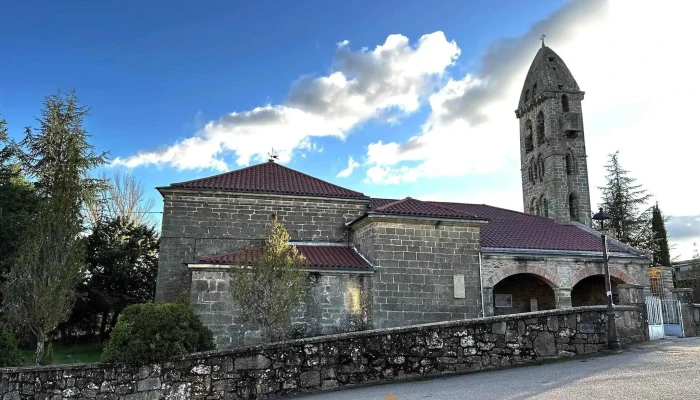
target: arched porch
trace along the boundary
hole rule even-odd
[[[596,275],[591,275],[578,281],[571,289],[571,302],[573,307],[599,305],[603,305],[607,304],[605,278],[601,273]],[[619,304],[618,284],[628,283],[616,277],[611,276],[611,289],[613,296],[613,303]]]

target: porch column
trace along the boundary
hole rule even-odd
[[[571,292],[571,288],[554,288],[555,302],[555,306],[557,309],[568,308],[572,308]]]
[[[484,305],[483,303],[484,315],[482,316],[494,316],[493,296],[494,298],[493,291],[493,287],[483,287],[483,299]]]
[[[650,340],[649,334],[647,309],[645,301],[647,295],[644,289],[649,290],[642,285],[630,284],[618,284],[617,288],[619,297],[619,305],[633,305],[639,307],[642,313],[644,336],[645,340]]]

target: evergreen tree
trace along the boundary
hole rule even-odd
[[[306,278],[307,274],[302,269],[303,257],[294,246],[288,244],[290,236],[281,223],[274,217],[270,229],[270,233],[258,258],[254,260],[251,266],[243,265],[231,269],[230,291],[234,301],[239,307],[240,316],[243,321],[260,327],[267,341],[284,338],[284,328],[290,324],[293,312],[297,309],[306,292],[307,285]]]
[[[47,334],[57,328],[58,324],[68,317],[75,299],[75,288],[81,275],[85,259],[85,247],[80,235],[83,230],[81,211],[85,202],[92,198],[103,185],[101,181],[90,177],[88,172],[105,163],[105,154],[96,154],[87,140],[89,136],[83,127],[83,121],[88,113],[87,109],[78,105],[76,95],[72,92],[66,95],[59,93],[46,98],[37,129],[26,128],[24,139],[16,146],[16,153],[23,171],[33,180],[42,199],[40,207],[25,236],[3,287],[5,298],[4,310],[7,318],[19,328],[27,330],[35,336],[37,344],[35,359],[37,365],[43,358]]]
[[[619,162],[619,151],[610,155],[609,161],[607,165],[606,185],[600,188],[602,192],[602,208],[612,217],[608,227],[614,238],[626,244],[643,249],[647,249],[651,235],[650,220],[651,209],[640,210],[652,196],[643,189],[641,184],[635,184],[636,180],[628,175],[629,171],[622,168]]]
[[[0,228],[0,276],[0,284],[2,283],[10,268],[17,250],[29,224],[38,207],[38,197],[32,184],[28,182],[19,167],[13,154],[13,150],[7,134],[5,119],[0,119]]]
[[[102,339],[106,339],[108,328],[113,328],[121,312],[129,305],[153,301],[155,296],[159,240],[154,228],[139,224],[127,218],[117,217],[108,219],[101,219],[87,238],[86,275],[78,290],[79,295],[70,319],[61,328],[86,331],[91,333],[98,331]]]
[[[648,246],[652,251],[652,256],[653,264],[659,266],[671,266],[671,261],[670,252],[666,228],[665,227],[665,221],[659,208],[658,203],[656,203],[652,210],[652,219],[651,223],[652,237],[652,241]]]

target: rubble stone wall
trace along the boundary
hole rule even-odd
[[[50,399],[73,398],[116,399],[259,399],[330,390],[356,385],[478,371],[557,358],[595,353],[606,347],[607,320],[604,306],[593,306],[429,324],[341,334],[272,344],[229,351],[194,354],[176,360],[150,365],[84,365],[26,368],[0,369],[0,399]],[[645,328],[641,309],[633,306],[617,306],[618,332],[623,343],[643,341]]]

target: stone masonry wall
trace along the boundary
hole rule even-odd
[[[457,224],[428,222],[408,219],[384,219],[372,217],[353,225],[353,244],[375,267],[373,282],[372,322],[375,328],[384,328],[424,323],[473,318],[481,315],[481,301],[479,277],[479,225],[464,223]],[[455,274],[464,275],[464,286],[465,298],[455,298],[453,278]]]
[[[371,275],[340,273],[310,273],[309,284],[306,298],[300,306],[292,320],[292,336],[297,337],[305,337],[360,330],[371,326]],[[190,296],[191,304],[203,323],[213,332],[216,349],[228,349],[258,343],[261,337],[258,328],[245,323],[238,317],[237,306],[233,303],[229,289],[229,274],[226,269],[220,268],[197,269],[192,270],[192,282]]]
[[[591,209],[582,110],[583,93],[567,93],[570,111],[566,113],[562,112],[561,93],[546,93],[541,96],[543,100],[538,100],[520,115],[521,159],[521,170],[524,210],[528,214],[533,200],[547,199],[548,207],[548,216],[562,223],[570,222],[570,216],[568,202],[569,194],[574,193],[579,198],[578,221],[590,226]],[[545,129],[545,141],[540,146],[533,140],[533,151],[527,152],[525,146],[525,139],[528,123],[532,124],[533,130],[536,134],[537,113],[543,112]],[[564,134],[562,124],[566,114],[575,114],[581,125],[581,130],[575,138],[569,138]],[[536,179],[532,182],[529,178],[529,167],[541,157],[545,165],[544,180]],[[566,165],[566,152],[570,152],[574,155],[573,174],[567,174]],[[541,215],[546,215],[542,210]]]
[[[351,200],[248,194],[201,190],[187,190],[172,188],[161,188],[164,201],[164,208],[156,297],[157,301],[174,301],[181,293],[188,293],[190,288],[190,273],[183,263],[195,261],[200,256],[223,253],[263,244],[272,214],[276,214],[295,241],[313,241],[342,242],[348,240],[344,224],[362,215],[366,206],[366,200]]]
[[[224,352],[201,353],[162,363],[141,366],[87,365],[0,369],[0,399],[45,399],[80,398],[112,400],[131,399],[259,399],[330,390],[356,385],[478,371],[557,358],[595,353],[606,347],[607,320],[604,307],[596,306],[432,324],[428,325],[351,333],[279,343]],[[628,306],[616,307],[619,318],[617,323],[621,342],[628,343],[644,340],[644,325],[641,309]],[[469,388],[465,387],[465,398],[469,398]]]
[[[516,274],[529,274],[537,277],[551,286],[554,292],[557,308],[571,307],[571,289],[579,282],[588,276],[603,275],[603,265],[600,257],[569,256],[553,255],[534,255],[503,253],[489,253],[485,252],[482,256],[482,268],[484,291],[484,299],[486,315],[493,315],[493,287],[502,280]],[[638,284],[649,288],[648,261],[635,258],[618,258],[611,258],[609,265],[610,275],[623,283],[632,284]]]

